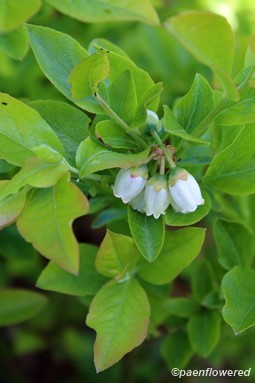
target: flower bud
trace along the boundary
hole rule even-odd
[[[148,109],[146,110],[147,114],[147,124],[152,125],[157,125],[157,124],[159,121],[158,115],[155,112]]]
[[[164,214],[170,202],[170,194],[168,188],[166,176],[158,174],[149,179],[146,185],[144,194],[145,206],[146,215],[149,216],[153,215],[157,219],[162,214]]]
[[[130,201],[130,206],[135,210],[141,213],[145,213],[145,205],[144,194],[144,190],[139,194],[136,197]]]
[[[171,172],[169,178],[169,185],[171,204],[176,211],[183,213],[194,212],[198,206],[204,204],[204,200],[202,197],[199,185],[193,176],[184,169],[178,168],[174,168]]]
[[[124,203],[128,203],[140,193],[144,189],[148,175],[148,169],[146,165],[143,165],[138,168],[134,167],[127,169],[121,169],[117,175],[113,188],[114,195],[119,198],[121,198]]]

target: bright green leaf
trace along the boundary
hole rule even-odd
[[[14,29],[18,27],[37,12],[41,5],[41,0],[0,0],[0,32],[9,31]]]
[[[0,299],[1,303],[0,308],[0,326],[7,326],[11,325],[16,324],[29,319],[38,314],[45,306],[47,299],[42,295],[31,291],[18,289],[0,289]]]
[[[21,166],[26,159],[34,156],[33,147],[43,144],[47,145],[59,152],[63,154],[63,147],[53,131],[37,112],[23,103],[4,93],[0,93],[0,118],[1,122],[0,129],[0,158],[4,159],[9,162],[15,165]]]
[[[96,268],[98,272],[108,277],[119,279],[125,274],[134,268],[137,261],[140,256],[140,253],[135,245],[133,239],[127,236],[107,231],[106,235],[100,246],[97,256],[96,261]]]
[[[140,266],[139,271],[139,276],[150,283],[158,285],[162,285],[170,282],[180,274],[182,270],[188,266],[200,252],[205,236],[205,230],[201,228],[190,227],[190,228],[181,229],[177,231],[170,232],[166,232],[165,239],[162,249],[157,259],[152,264],[143,262]]]
[[[0,51],[2,51],[9,56],[14,59],[20,59],[20,60],[26,55],[28,48],[28,34],[26,29],[25,26],[22,26],[17,29],[11,32],[0,34]]]
[[[121,128],[116,123],[111,120],[104,120],[97,123],[95,130],[97,137],[101,139],[104,143],[115,148],[132,149],[134,149],[137,145],[137,143]]]
[[[237,334],[247,329],[255,324],[255,287],[254,283],[255,277],[255,270],[246,269],[236,266],[225,275],[222,282],[222,291],[226,302],[222,312],[224,320],[231,326],[236,334]]]
[[[221,219],[215,221],[213,229],[217,247],[218,251],[219,261],[224,269],[229,270],[235,266],[240,265],[238,266],[249,267],[251,264],[253,256],[253,251],[254,247],[253,238],[252,234],[249,231],[243,224],[236,222],[232,222]]]
[[[168,19],[165,25],[169,32],[174,35],[189,52],[194,55],[197,60],[211,68],[217,75],[221,81],[230,99],[237,101],[239,97],[238,92],[232,79],[231,76],[234,54],[234,37],[230,26],[225,18],[220,15],[208,12],[187,12]]]
[[[163,245],[164,240],[165,236],[165,230],[164,221],[162,216],[158,219],[138,212],[129,207],[128,212],[128,218],[130,230],[133,238],[138,248],[144,257],[148,262],[153,262],[158,256]]]
[[[52,29],[40,26],[29,25],[28,28],[31,45],[38,63],[46,77],[52,82],[55,87],[69,99],[73,101],[71,91],[71,85],[68,80],[71,73],[75,66],[87,57],[88,57],[88,53],[78,42],[68,35]],[[67,58],[67,51],[68,53],[68,61]]]
[[[109,61],[106,54],[96,53],[84,59],[81,63],[77,64],[70,75],[69,80],[72,85],[72,95],[75,100],[85,99],[90,96],[93,96],[98,90],[98,84],[107,78],[110,68]]]
[[[172,112],[169,108],[169,107],[165,105],[164,108],[164,117],[163,122],[165,131],[169,133],[171,135],[176,136],[188,141],[192,144],[197,145],[208,145],[209,143],[197,137],[193,136],[185,131],[175,118]]]
[[[219,190],[234,195],[243,195],[255,193],[255,153],[254,149],[255,131],[255,126],[250,124],[244,127],[233,143],[217,155],[216,155],[207,171],[203,181]]]
[[[164,306],[166,311],[171,315],[177,316],[183,318],[190,318],[192,314],[193,314],[197,311],[199,306],[198,305],[193,299],[189,298],[184,298],[180,297],[182,298],[171,298],[167,300]]]
[[[77,149],[81,141],[83,141],[88,135],[88,127],[90,120],[87,115],[78,109],[64,102],[49,100],[42,101],[40,100],[31,102],[30,105],[33,109],[37,110],[44,119],[51,127],[56,133],[64,148],[68,162],[72,165],[75,165],[75,157]]]
[[[215,285],[215,277],[212,268],[210,264],[207,260],[203,259],[202,259],[196,264],[196,268],[193,272],[191,284],[193,293],[196,299],[197,299],[202,305],[204,300],[208,294],[215,290],[216,286]]]
[[[26,200],[26,193],[27,192],[23,191],[22,192],[8,197],[1,201],[0,202],[0,229],[4,228],[4,227],[9,225],[15,221],[20,214],[25,204]],[[0,195],[3,188],[6,184],[9,181],[0,181]]]
[[[95,295],[100,288],[107,280],[96,271],[95,264],[96,255],[98,248],[88,244],[80,244],[80,270],[79,275],[74,275],[60,268],[53,262],[49,263],[40,275],[37,281],[37,287],[46,290],[54,291],[70,295],[80,296],[91,295]]]
[[[253,123],[255,122],[255,97],[250,97],[252,98],[245,99],[237,103],[226,109],[221,113],[219,115],[215,120],[215,123],[221,125],[230,126],[235,125],[239,125]]]
[[[150,309],[148,299],[145,292],[134,278],[121,283],[108,284],[100,290],[92,301],[86,322],[88,326],[92,328],[97,332],[97,336],[94,351],[94,358],[97,372],[104,370],[120,360],[124,355],[142,343],[145,339],[149,322]]]
[[[128,0],[120,2],[116,2],[116,0],[74,0],[71,2],[67,0],[46,0],[49,3],[61,12],[84,22],[100,23],[110,21],[138,21],[154,25],[159,25],[159,19],[157,14],[149,0],[140,0],[138,4],[132,0]]]
[[[134,154],[127,154],[116,152],[111,151],[107,149],[102,145],[98,144],[91,140],[91,138],[86,138],[80,145],[78,149],[76,159],[78,168],[80,168],[80,177],[82,178],[86,175],[100,170],[119,167],[124,168],[128,168],[134,166],[139,166],[144,163],[149,153],[149,148],[140,153]]]
[[[19,231],[26,241],[31,242],[36,249],[47,258],[53,261],[60,267],[72,273],[77,274],[79,270],[79,248],[71,227],[71,223],[78,217],[86,214],[88,207],[88,203],[86,198],[80,190],[72,183],[68,181],[66,176],[63,176],[56,185],[50,188],[32,191],[22,213],[17,220],[17,226]]]
[[[203,312],[193,315],[190,319],[188,323],[188,334],[191,345],[194,351],[200,355],[205,358],[210,355],[218,343],[220,337],[221,319],[218,313],[211,311],[203,311]]]

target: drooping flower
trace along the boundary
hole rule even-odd
[[[175,168],[171,170],[169,178],[170,202],[173,207],[175,211],[179,212],[184,213],[194,212],[198,206],[204,204],[204,200],[202,197],[200,188],[197,182],[193,176],[184,169],[180,168]]]
[[[151,178],[147,182],[144,193],[145,207],[145,211],[147,216],[153,215],[157,220],[161,214],[164,214],[170,202],[170,194],[168,188],[167,179],[165,175],[156,174]]]
[[[148,169],[146,165],[143,165],[137,168],[135,166],[128,169],[121,169],[117,175],[113,188],[114,195],[119,198],[121,198],[124,203],[128,203],[140,193],[144,189],[148,176]]]
[[[130,206],[135,210],[141,213],[145,213],[145,206],[144,193],[144,189],[142,192],[138,194],[135,198],[130,201]]]

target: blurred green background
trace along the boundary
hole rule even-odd
[[[245,381],[255,381],[253,377],[247,378],[188,378],[179,379],[172,377],[160,353],[160,349],[165,330],[163,326],[157,329],[157,336],[149,340],[107,371],[96,375],[93,363],[93,345],[95,333],[84,325],[89,303],[88,298],[79,299],[58,294],[48,293],[49,302],[45,310],[33,319],[22,324],[0,329],[0,383],[72,383],[91,382],[160,383],[176,381],[191,382],[204,382]],[[153,27],[134,22],[86,24],[59,13],[44,2],[42,9],[28,22],[35,24],[46,26],[68,33],[86,47],[93,38],[105,38],[121,47],[134,61],[137,65],[149,72],[155,82],[164,82],[164,88],[160,104],[172,105],[178,97],[183,96],[189,89],[197,72],[203,74],[208,80],[212,81],[210,70],[200,64],[183,49],[163,27]],[[239,72],[241,54],[246,48],[248,37],[255,32],[255,0],[153,0],[154,4],[162,21],[171,16],[187,10],[208,10],[221,14],[227,18],[236,34],[237,47],[234,72]],[[19,235],[14,226],[0,231],[0,287],[22,287],[32,289],[42,269],[47,263]],[[0,77],[1,91],[23,100],[53,99],[60,100],[64,98],[43,75],[30,49],[23,61],[13,60],[0,50]],[[255,330],[251,329],[235,337],[231,327],[223,325],[221,341],[208,360],[197,357],[193,358],[187,368],[191,369],[208,368],[242,369],[255,368],[254,336]],[[80,219],[75,224],[75,231],[80,241],[99,244],[104,234],[104,230],[91,230],[87,219]],[[173,287],[176,296],[184,296],[189,290],[188,273],[178,278]],[[208,244],[208,251],[214,252],[214,244]]]

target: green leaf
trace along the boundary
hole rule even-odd
[[[17,1],[9,0],[0,0],[0,32],[10,31],[18,27],[37,12],[41,5],[41,0],[21,0]]]
[[[79,275],[74,275],[58,267],[54,262],[50,262],[42,272],[40,275],[36,285],[40,288],[46,290],[54,291],[70,295],[80,296],[95,295],[100,288],[108,280],[96,272],[95,263],[96,255],[98,248],[92,245],[86,244],[80,244],[80,270]]]
[[[183,46],[199,61],[212,69],[221,81],[229,98],[237,101],[239,97],[238,92],[232,79],[231,76],[234,54],[234,37],[230,26],[225,18],[216,14],[208,12],[188,12],[169,18],[165,24],[165,25],[169,32],[178,39]]]
[[[97,336],[94,351],[94,359],[97,372],[102,371],[116,363],[127,353],[142,343],[146,336],[149,321],[150,309],[148,299],[145,292],[135,279],[131,279],[122,283],[108,284],[100,290],[92,301],[86,322],[88,326],[92,328],[97,332]]]
[[[97,256],[96,261],[96,268],[98,272],[105,276],[113,278],[120,279],[127,273],[133,269],[137,261],[140,256],[140,253],[135,245],[133,239],[127,236],[107,231],[106,235],[100,246]]]
[[[71,92],[71,85],[68,80],[71,73],[75,66],[87,57],[88,57],[88,53],[78,42],[68,35],[49,28],[32,25],[28,25],[29,36],[31,45],[32,48],[37,61],[42,70],[45,75],[61,93],[70,100],[74,102]],[[67,51],[68,53],[68,60],[67,57]]]
[[[128,69],[120,74],[115,80],[110,87],[108,93],[109,100],[110,106],[117,115],[128,124],[132,121],[135,115],[137,106],[137,101],[135,85],[131,71]]]
[[[50,187],[56,184],[59,179],[67,172],[67,168],[65,164],[59,162],[57,163],[48,163],[41,159],[36,157],[32,157],[25,161],[24,165],[18,173],[0,189],[0,201],[4,199],[8,195],[17,193],[21,188],[27,185],[38,188],[45,188]]]
[[[208,357],[214,349],[218,343],[220,336],[221,319],[218,313],[211,311],[204,311],[200,313],[193,315],[190,319],[188,323],[188,334],[191,345],[194,351],[204,358]]]
[[[37,110],[44,119],[51,127],[56,133],[64,148],[68,162],[73,165],[75,165],[75,157],[77,149],[81,141],[83,141],[88,135],[88,127],[90,120],[87,115],[78,109],[64,102],[50,100],[40,101],[34,101],[29,104],[33,109]]]
[[[204,303],[204,299],[206,298],[208,294],[215,290],[216,286],[215,281],[215,277],[212,268],[210,264],[207,260],[203,259],[201,259],[197,264],[195,269],[193,272],[191,286],[192,284],[192,290],[194,295],[198,302],[202,304]]]
[[[163,122],[165,131],[169,133],[171,135],[176,136],[188,141],[192,144],[197,145],[209,145],[209,142],[207,142],[197,137],[193,136],[185,131],[175,118],[173,115],[172,111],[170,109],[167,105],[164,105],[164,117]],[[182,118],[184,117],[182,114]]]
[[[168,314],[183,318],[190,318],[192,314],[193,314],[197,311],[199,306],[198,305],[193,299],[189,298],[169,298],[171,299],[167,300],[164,306],[166,311],[168,312]]]
[[[202,191],[202,195],[205,201],[204,205],[201,205],[193,212],[185,214],[179,212],[175,212],[171,207],[168,208],[165,215],[165,219],[166,225],[173,226],[184,226],[191,225],[200,221],[208,214],[211,208],[211,202],[209,194],[203,190]]]
[[[222,291],[226,302],[222,312],[224,320],[231,326],[236,334],[237,334],[247,329],[255,324],[255,306],[254,302],[255,290],[254,282],[255,278],[255,270],[245,269],[237,266],[224,275],[222,283]]]
[[[156,285],[163,285],[170,282],[180,274],[185,267],[189,266],[189,265],[199,253],[205,238],[205,229],[194,227],[188,227],[190,228],[181,229],[177,231],[170,232],[166,232],[165,241],[158,257],[152,264],[144,262],[140,264],[140,267],[138,272],[140,277],[149,282]]]
[[[0,308],[0,326],[7,326],[16,324],[29,319],[38,314],[45,306],[47,299],[42,295],[31,291],[19,289],[0,289],[0,299],[1,303]]]
[[[174,106],[174,114],[177,120],[187,133],[191,133],[195,130],[208,114],[214,107],[214,97],[212,89],[205,78],[199,74],[196,74],[194,81],[188,93],[177,101]]]
[[[47,0],[47,2],[66,15],[73,17],[83,22],[87,22],[98,23],[110,21],[138,21],[154,25],[159,25],[159,19],[157,14],[149,0],[141,0],[137,3],[131,0],[127,0],[123,2],[117,2],[114,0],[74,0],[71,2],[67,0]]]
[[[128,210],[128,217],[129,225],[131,233],[136,245],[142,254],[145,259],[149,262],[153,262],[158,256],[163,245],[165,236],[165,230],[164,221],[162,215],[158,220],[151,216],[147,216],[146,214],[142,214],[136,211],[129,207]]]
[[[205,182],[219,190],[234,195],[245,195],[255,193],[255,152],[253,143],[255,139],[255,126],[250,124],[244,127],[231,145],[215,156],[204,178],[204,182]]]
[[[1,201],[0,202],[0,229],[4,228],[4,227],[9,225],[15,221],[20,214],[25,204],[26,200],[26,192],[22,191],[22,192],[12,196],[10,196]],[[0,181],[0,195],[3,188],[8,181]]]
[[[101,139],[104,143],[115,148],[132,149],[134,149],[137,145],[137,143],[119,126],[114,122],[110,120],[104,120],[99,122],[98,122],[95,128],[95,130],[97,137]]]
[[[17,220],[17,226],[19,231],[26,241],[31,242],[36,249],[47,258],[53,261],[60,267],[72,273],[77,274],[79,270],[79,250],[78,245],[72,230],[71,224],[76,218],[86,214],[88,207],[88,203],[86,198],[80,190],[72,183],[68,181],[66,176],[63,176],[56,185],[50,188],[32,191],[22,213]]]
[[[217,124],[226,126],[239,125],[253,123],[255,122],[255,97],[250,97],[252,98],[245,99],[237,103],[226,109],[221,113],[219,115],[214,121]]]
[[[36,146],[43,144],[47,145],[59,152],[63,154],[63,147],[55,134],[48,125],[36,111],[19,101],[4,93],[0,93],[0,118],[1,122],[0,129],[0,158],[4,159],[14,165],[21,166],[26,159],[34,156],[33,149]]]
[[[186,333],[178,331],[165,338],[162,344],[161,349],[161,353],[163,358],[167,364],[169,369],[176,368],[180,369],[184,369],[190,360],[194,353],[190,345],[189,340]]]
[[[80,170],[79,174],[82,179],[86,174],[90,174],[101,170],[119,167],[124,168],[128,168],[134,166],[139,166],[144,163],[148,155],[150,150],[149,148],[140,153],[134,154],[127,154],[116,152],[111,151],[107,149],[102,145],[96,143],[89,138],[86,138],[80,145],[77,152],[77,158],[76,156],[77,165]]]
[[[166,232],[165,239],[162,249],[157,259],[152,264],[143,262],[140,266],[139,271],[139,276],[150,283],[158,285],[162,285],[170,282],[180,274],[182,270],[188,266],[200,252],[205,236],[205,229],[192,227],[170,232]]]
[[[107,78],[109,73],[110,67],[108,58],[106,54],[96,53],[84,59],[81,63],[77,64],[70,75],[69,80],[72,85],[72,95],[75,100],[79,100],[84,99],[95,94],[98,90],[98,84]]]
[[[9,56],[14,59],[18,59],[21,60],[26,54],[28,50],[28,34],[26,29],[23,25],[17,29],[11,32],[0,34],[0,51],[2,51]]]
[[[219,261],[224,269],[229,270],[238,265],[245,267],[250,267],[253,257],[254,244],[253,243],[253,237],[249,230],[241,223],[227,221],[222,219],[219,219],[215,221],[213,229],[214,237],[217,245]]]

